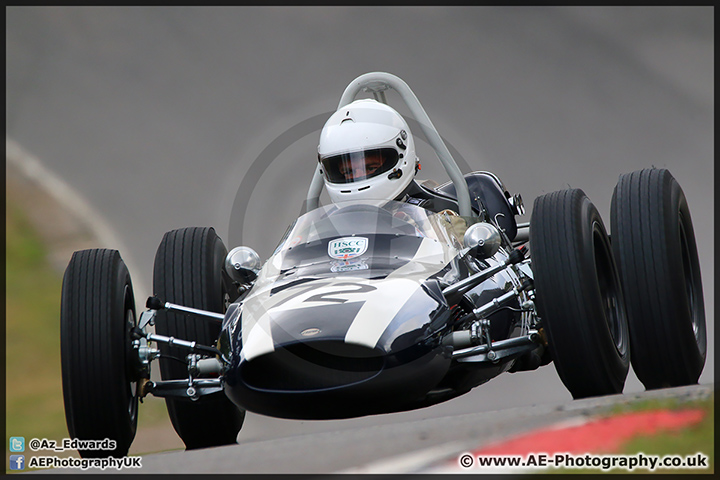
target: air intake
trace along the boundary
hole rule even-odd
[[[297,343],[278,348],[273,352],[245,362],[241,368],[241,377],[248,387],[259,390],[282,391],[313,391],[337,388],[363,382],[374,377],[382,371],[384,364],[384,357],[382,351],[338,341],[317,341],[305,343]]]

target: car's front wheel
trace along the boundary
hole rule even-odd
[[[530,226],[530,246],[537,297],[537,308],[548,336],[549,348],[559,376],[574,398],[621,393],[628,373],[630,358],[630,341],[621,285],[608,236],[598,211],[581,189],[569,189],[544,195],[535,199]]]
[[[102,450],[88,449],[78,450],[82,457],[122,457],[126,455],[136,433],[138,405],[137,384],[139,378],[130,332],[136,324],[135,304],[131,280],[126,266],[116,250],[93,249],[74,252],[64,274],[62,290],[60,327],[63,396],[68,430],[71,437],[83,440],[115,440],[115,448]]]
[[[212,228],[185,228],[168,232],[164,236],[155,256],[153,284],[155,294],[164,301],[208,311],[223,313],[230,298],[231,285],[228,278],[224,278],[223,265],[228,250]],[[245,412],[241,411],[221,392],[194,401],[171,398],[165,398],[171,422],[188,449],[202,448],[236,443],[236,438],[244,420]],[[219,337],[220,325],[204,319],[160,309],[155,320],[157,333],[205,345],[213,345]],[[163,380],[188,378],[188,367],[186,361],[187,350],[160,344],[160,367]]]

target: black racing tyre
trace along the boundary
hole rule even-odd
[[[162,301],[214,312],[224,313],[228,301],[233,300],[230,293],[232,286],[222,267],[228,250],[212,228],[185,228],[168,232],[164,235],[155,257],[153,281],[154,292]],[[245,413],[237,408],[222,392],[192,401],[183,399],[165,398],[169,415],[174,428],[189,450],[236,443],[236,438],[244,420]],[[220,325],[202,318],[160,310],[155,320],[157,334],[214,346],[220,332]],[[185,360],[189,352],[185,349],[160,344],[160,367],[163,380],[188,378],[187,364],[170,358]]]
[[[611,223],[613,244],[625,295],[631,336],[632,364],[637,376],[647,389],[696,384],[704,367],[707,341],[702,283],[698,254],[691,217],[685,196],[679,184],[667,169],[645,169],[620,176],[611,204]]]
[[[115,448],[111,450],[78,450],[83,458],[109,457],[122,457],[126,455],[136,433],[138,408],[137,383],[139,377],[138,362],[134,360],[130,331],[136,325],[135,304],[131,280],[126,266],[116,250],[93,249],[74,252],[64,275],[62,288],[60,325],[62,380],[66,420],[70,437],[85,440],[115,440]]]
[[[530,228],[530,245],[538,311],[548,338],[549,348],[559,377],[575,399],[593,396],[621,393],[628,373],[630,360],[630,339],[621,286],[609,239],[598,211],[581,189],[569,189],[544,195],[535,199]]]

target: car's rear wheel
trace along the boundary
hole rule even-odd
[[[223,271],[223,264],[228,250],[212,228],[184,228],[168,232],[164,235],[155,257],[153,282],[154,292],[163,301],[214,312],[223,313],[230,298],[231,286]],[[235,443],[245,415],[221,392],[192,401],[183,399],[165,398],[169,415],[174,428],[188,449],[202,448]],[[206,345],[214,345],[220,333],[220,325],[202,318],[160,310],[155,320],[157,333]],[[188,352],[182,349],[161,344],[160,370],[163,380],[188,378],[188,368],[184,361]]]
[[[693,226],[684,192],[669,171],[664,169],[646,169],[620,176],[612,199],[611,216],[613,244],[621,275],[627,305],[632,344],[632,364],[637,376],[647,389],[686,385],[697,383],[705,362],[707,341],[701,273]]]
[[[628,373],[630,357],[630,340],[621,286],[609,239],[599,213],[581,189],[569,189],[544,195],[535,199],[530,228],[530,246],[539,313],[548,336],[549,348],[559,376],[574,398],[621,393]]]
[[[74,252],[64,274],[62,290],[60,332],[63,394],[69,437],[86,440],[100,440],[109,439],[115,441],[115,448],[107,450],[78,450],[82,457],[122,457],[126,455],[136,433],[138,404],[137,383],[139,378],[138,363],[134,361],[130,332],[136,324],[135,304],[131,280],[126,266],[116,250],[93,249]]]

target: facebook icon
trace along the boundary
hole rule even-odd
[[[10,467],[11,470],[23,470],[25,467],[25,462],[24,455],[10,455],[9,459],[10,463],[9,467]]]

